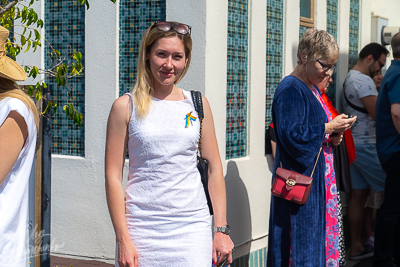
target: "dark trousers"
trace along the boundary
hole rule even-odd
[[[390,158],[390,160],[381,165],[386,174],[384,201],[378,213],[375,234],[375,239],[374,266],[379,267],[393,266],[392,258],[394,258],[394,262],[399,265],[400,263],[400,151]]]

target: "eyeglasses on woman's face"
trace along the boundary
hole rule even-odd
[[[333,74],[336,70],[336,64],[331,65],[327,65],[323,63],[318,59],[315,60],[321,65],[322,69],[322,70],[326,72],[330,70]]]
[[[164,31],[169,31],[172,29],[176,31],[178,33],[184,35],[188,33],[191,34],[191,26],[190,26],[186,24],[177,23],[164,21],[156,21],[155,24],[159,30]]]

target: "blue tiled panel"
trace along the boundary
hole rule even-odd
[[[300,26],[299,29],[299,41],[303,35],[307,30],[308,28],[304,26]],[[297,48],[296,46],[296,50],[297,52]]]
[[[239,258],[235,259],[231,265],[231,267],[265,267],[266,265],[267,254],[267,250],[268,249],[264,248],[257,251],[252,252]]]
[[[45,0],[45,35],[50,44],[64,56],[68,59],[75,52],[81,52],[83,56],[82,64],[85,64],[84,56],[85,48],[85,6],[80,5],[77,1],[55,0]],[[59,103],[58,110],[53,119],[52,150],[53,154],[84,156],[85,152],[84,147],[85,130],[84,126],[85,116],[81,127],[72,124],[70,120],[66,118],[65,114],[62,110],[62,106],[70,100],[78,110],[84,115],[85,93],[85,80],[84,75],[68,80],[74,90],[69,90],[64,87],[58,88],[54,78],[47,77],[47,83],[51,85],[52,91],[53,99]],[[52,66],[49,55],[50,51],[49,46],[45,45],[45,67],[48,68]]]
[[[273,97],[276,89],[278,85],[282,78],[282,74],[283,44],[283,0],[267,0],[267,25],[266,48],[266,112],[265,121],[267,128],[272,120],[271,111]]]
[[[338,10],[338,0],[327,0],[327,30],[337,41],[337,30]],[[332,76],[333,81],[330,85],[326,94],[330,100],[331,100],[333,105],[335,106],[336,100],[336,73],[335,72]]]
[[[349,57],[348,68],[349,70],[353,68],[357,62],[358,60],[358,56],[359,34],[359,13],[360,5],[359,0],[350,0],[350,11],[349,32]]]
[[[119,37],[120,43],[119,52],[120,50],[119,63],[120,70],[119,79],[119,94],[121,95],[131,90],[134,84],[136,76],[136,67],[140,44],[142,35],[147,27],[157,20],[166,20],[166,0],[120,0],[120,32]]]
[[[243,157],[247,155],[247,88],[248,86],[247,81],[248,43],[248,0],[228,0],[228,20],[227,65],[227,116],[226,157],[227,159]]]

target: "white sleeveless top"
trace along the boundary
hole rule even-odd
[[[37,136],[37,132],[35,122],[33,116],[27,106],[19,99],[7,97],[0,102],[0,125],[2,125],[11,111],[17,111],[23,117],[28,128],[28,136],[15,164],[6,178],[0,186],[0,267],[27,266],[26,250],[25,246],[27,226],[28,204],[28,184],[33,161],[34,159]]]
[[[137,118],[136,108],[132,108],[132,113],[128,128],[129,132],[128,146],[129,152],[129,176],[126,188],[126,214],[128,227],[131,238],[138,251],[139,257],[139,266],[191,266],[194,262],[198,266],[211,266],[212,241],[210,219],[207,203],[197,167],[197,152],[200,123],[196,112],[194,108],[190,92],[183,90],[186,99],[179,101],[167,101],[153,98],[149,112],[144,118]]]

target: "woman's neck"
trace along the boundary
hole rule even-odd
[[[183,100],[185,97],[182,90],[176,86],[174,85],[171,87],[158,87],[154,88],[154,95],[152,95],[156,98],[164,100],[176,101]]]
[[[295,69],[291,74],[293,76],[294,76],[305,83],[309,88],[313,90],[314,88],[313,83],[307,78],[306,71],[305,67],[302,65],[297,65]]]

